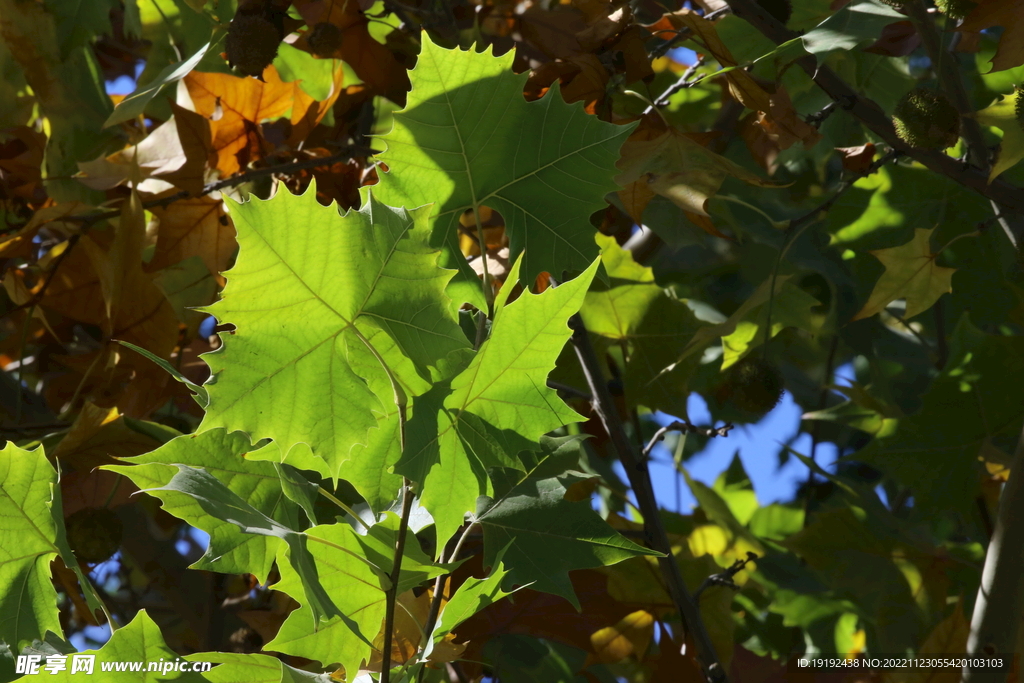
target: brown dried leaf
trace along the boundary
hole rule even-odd
[[[999,40],[996,52],[992,59],[992,71],[1001,71],[1024,64],[1024,0],[981,0],[974,9],[964,20],[960,27],[960,31],[977,32],[996,26],[1002,26],[1004,30]]]
[[[797,142],[802,142],[805,149],[811,149],[822,137],[818,130],[803,120],[796,112],[785,88],[779,86],[774,93],[770,95],[770,108],[768,112],[759,112],[757,116],[757,124],[761,126],[772,140],[776,142],[781,150],[787,149]]]
[[[835,148],[842,156],[842,163],[844,170],[857,174],[863,174],[869,169],[873,161],[875,153],[875,146],[871,142],[866,144],[853,147]]]
[[[645,119],[646,125],[641,125],[627,140],[622,149],[622,157],[617,165],[622,172],[615,180],[628,191],[632,183],[644,183],[655,193],[665,197],[684,210],[697,215],[708,216],[705,206],[708,199],[716,193],[725,179],[731,176],[753,185],[765,187],[775,185],[770,181],[764,180],[731,161],[703,147],[685,134],[675,129],[667,129],[651,119]]]
[[[152,272],[162,269],[194,256],[200,257],[214,276],[226,270],[237,247],[234,227],[224,210],[222,201],[209,195],[175,202],[165,207],[154,207],[151,211],[158,223],[157,242],[154,255],[146,269]]]

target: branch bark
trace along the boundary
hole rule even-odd
[[[644,519],[644,536],[649,547],[665,555],[658,562],[672,599],[682,619],[684,627],[692,633],[696,642],[697,656],[707,679],[713,683],[720,683],[726,681],[726,675],[702,621],[698,606],[688,591],[672,552],[660,514],[646,461],[638,455],[628,438],[602,373],[596,353],[581,317],[577,314],[570,319],[570,326],[573,330],[572,342],[591,391],[593,407],[619,455]]]
[[[1022,433],[1010,465],[1010,474],[1001,494],[994,532],[988,546],[981,582],[975,604],[966,651],[971,657],[1013,656],[1024,613],[1024,433]],[[1001,683],[1007,679],[1009,667],[1003,669],[967,667],[964,671],[963,683]]]
[[[979,168],[966,165],[940,152],[911,148],[896,135],[889,116],[874,101],[861,96],[827,66],[818,66],[815,56],[807,56],[796,61],[823,91],[893,149],[914,159],[933,171],[944,175],[993,201],[1010,212],[1024,214],[1024,190],[997,178],[989,185],[987,172]],[[753,0],[728,0],[735,14],[748,22],[776,44],[781,44],[800,36],[786,28]]]

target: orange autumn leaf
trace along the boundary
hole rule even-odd
[[[185,77],[184,82],[192,99],[196,112],[210,120],[212,145],[217,154],[217,167],[223,178],[242,170],[237,154],[251,145],[253,136],[258,134],[257,125],[263,121],[283,116],[292,108],[300,89],[298,83],[286,83],[281,80],[275,68],[271,65],[263,74],[265,82],[250,78],[241,78],[227,74],[192,72]]]

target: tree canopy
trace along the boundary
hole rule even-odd
[[[634,0],[42,0],[0,0],[0,255],[4,290],[0,306],[0,681],[77,678],[88,662],[104,680],[581,683],[753,680],[1004,680],[1021,674],[1012,653],[1024,651],[1024,273],[1024,5],[1018,0]],[[693,458],[745,430],[759,439],[756,457],[803,470],[802,483],[779,500],[754,487],[739,451],[714,479],[693,477]],[[775,410],[799,414],[799,439],[775,441],[762,420]],[[666,500],[656,472],[666,472],[697,506]]]

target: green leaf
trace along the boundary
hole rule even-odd
[[[906,308],[903,318],[908,320],[929,309],[942,295],[952,291],[952,278],[957,269],[938,266],[936,262],[938,254],[933,252],[930,245],[931,236],[934,230],[917,229],[912,240],[903,245],[870,252],[884,264],[886,270],[877,282],[868,300],[854,317],[854,321],[875,315],[883,310],[894,300],[902,298],[906,300]]]
[[[618,189],[613,180],[620,147],[634,126],[615,126],[585,113],[582,104],[565,105],[556,85],[541,99],[529,103],[522,97],[528,74],[513,74],[514,49],[499,57],[492,56],[490,46],[484,53],[439,47],[425,34],[418,62],[410,74],[412,87],[405,110],[395,114],[393,130],[382,138],[388,149],[379,156],[390,169],[371,190],[383,202],[397,206],[415,207],[433,202],[433,245],[448,245],[447,263],[460,268],[461,280],[452,296],[486,310],[476,275],[469,269],[457,247],[457,223],[463,212],[488,206],[503,215],[510,241],[510,259],[516,259],[524,250],[524,281],[531,283],[541,271],[556,274],[585,270],[597,255],[589,216],[604,206],[604,195]]]
[[[167,66],[152,80],[132,93],[119,103],[103,124],[104,128],[112,126],[135,118],[142,115],[147,105],[166,86],[182,79],[196,67],[211,47],[211,43],[207,43],[189,58]]]
[[[866,523],[864,511],[858,508],[844,507],[818,513],[807,527],[781,544],[794,551],[825,579],[838,593],[837,597],[848,597],[859,605],[860,611],[875,623],[881,647],[888,651],[900,652],[911,645],[920,626],[920,615],[907,579],[894,559],[901,555],[887,539],[879,538]]]
[[[110,12],[121,5],[117,0],[45,0],[44,6],[48,12],[54,15],[58,42],[62,57],[66,59],[72,50],[90,45],[97,37],[111,33]]]
[[[466,513],[475,511],[478,496],[488,494],[490,486],[484,470],[488,467],[523,468],[517,456],[520,451],[536,449],[541,435],[580,419],[545,382],[571,332],[566,322],[579,308],[600,263],[596,259],[584,273],[564,284],[535,295],[525,289],[515,302],[504,305],[518,278],[522,258],[513,267],[495,302],[496,311],[491,333],[467,368],[446,384],[441,384],[417,399],[407,431],[409,441],[396,471],[423,485],[421,503],[434,516],[439,547],[462,525]]]
[[[157,356],[149,351],[128,342],[120,340],[115,340],[122,345],[142,355],[159,366],[173,377],[177,381],[185,385],[195,394],[194,398],[201,407],[206,408],[209,403],[209,399],[207,390],[205,386],[196,384],[183,375],[180,371],[166,360]]]
[[[469,577],[442,608],[427,648],[421,656],[428,657],[432,648],[462,623],[477,613],[513,593],[502,590],[502,584],[508,572],[500,561],[503,553],[499,553],[490,573],[486,578]]]
[[[258,654],[246,654],[223,652],[205,652],[184,656],[185,660],[196,662],[209,662],[217,665],[203,674],[203,678],[212,683],[237,683],[242,680],[248,683],[331,683],[332,679],[325,673],[315,673],[295,668],[270,655]]]
[[[167,485],[178,471],[178,464],[203,469],[259,512],[286,526],[296,528],[299,524],[298,507],[286,494],[277,468],[273,462],[252,461],[244,456],[253,448],[247,437],[240,432],[228,433],[220,428],[194,435],[181,436],[146,454],[123,459],[128,465],[110,465],[103,467],[129,477],[141,490],[158,489]],[[196,568],[225,573],[252,573],[261,583],[266,581],[276,556],[283,547],[283,541],[275,536],[247,534],[240,531],[237,525],[212,515],[196,500],[187,496],[166,493],[161,496],[165,511],[209,533],[210,543],[206,553],[192,566]],[[259,450],[273,449],[275,445],[271,444]]]
[[[622,249],[612,237],[598,236],[602,251],[602,260],[610,278],[609,283],[596,282],[587,295],[581,314],[588,331],[623,345],[626,352],[625,385],[627,400],[631,406],[644,405],[654,410],[663,410],[674,415],[685,416],[689,391],[686,381],[701,357],[692,354],[683,362],[677,362],[680,352],[692,342],[700,329],[704,328],[687,305],[673,297],[655,283],[651,269],[637,264],[629,251]]]
[[[504,549],[505,566],[509,567],[507,584],[529,585],[532,589],[565,597],[579,610],[580,606],[567,573],[572,570],[611,565],[634,556],[658,554],[625,539],[591,509],[589,499],[572,501],[566,499],[567,490],[571,485],[588,478],[577,473],[570,473],[559,477],[540,480],[528,479],[517,486],[503,499],[496,501],[486,498],[481,501],[483,512],[476,517],[484,531],[484,565],[496,566],[499,552]]]
[[[98,680],[114,683],[154,683],[158,681],[174,680],[183,683],[201,683],[208,680],[202,674],[191,671],[147,671],[149,662],[158,665],[163,662],[180,664],[181,657],[164,642],[160,628],[149,616],[146,610],[142,608],[129,624],[115,631],[108,642],[98,650],[85,650],[77,655],[71,654],[66,660],[66,669],[56,674],[45,674],[45,680],[74,682],[90,678],[81,670],[72,673],[75,657],[94,657],[92,674]],[[130,666],[137,662],[142,662],[141,671],[131,671]],[[193,656],[195,661],[206,661],[201,654]],[[116,668],[119,664],[123,666],[121,672]]]
[[[253,439],[272,438],[285,454],[302,442],[327,463],[332,477],[338,478],[354,444],[367,444],[367,433],[409,396],[424,392],[433,373],[446,364],[449,354],[469,347],[443,291],[453,273],[437,267],[437,252],[428,245],[427,212],[387,208],[372,198],[359,210],[340,215],[335,207],[321,207],[312,186],[300,197],[281,190],[271,201],[254,200],[230,206],[240,250],[221,300],[208,309],[222,321],[235,325],[236,331],[224,336],[224,348],[203,357],[216,375],[209,384],[210,404],[199,431],[220,427],[248,432]],[[397,397],[390,379],[400,384]]]
[[[1004,440],[1014,443],[1019,435],[1024,414],[1024,338],[983,334],[964,317],[955,330],[946,367],[924,395],[922,411],[900,421],[890,435],[876,440],[855,455],[857,460],[874,465],[912,489],[916,506],[929,510],[969,510],[978,491],[981,467],[979,457],[990,442]]]
[[[760,555],[764,552],[761,544],[740,521],[733,512],[731,507],[718,492],[699,481],[694,480],[684,469],[683,474],[686,482],[701,508],[708,519],[729,532],[731,536],[730,542],[735,543],[737,539],[742,539],[754,549],[752,550]]]
[[[399,517],[392,514],[383,523],[374,525],[367,536],[360,536],[347,524],[320,525],[305,532],[310,540],[309,551],[318,569],[320,581],[339,607],[341,613],[317,628],[312,627],[310,607],[306,604],[291,613],[282,625],[275,639],[266,645],[265,649],[317,660],[327,666],[339,661],[351,679],[364,661],[369,661],[373,641],[380,630],[385,610],[385,590],[388,584],[382,583],[383,574],[372,571],[363,556],[376,560],[384,572],[391,573]],[[399,585],[401,592],[449,570],[442,565],[430,565],[430,560],[416,546],[416,539],[410,536],[406,545],[407,553],[403,561]],[[300,579],[290,567],[282,568],[282,581],[273,587],[302,601]]]
[[[876,41],[885,25],[901,21],[906,21],[906,17],[889,6],[873,0],[863,0],[845,6],[802,37],[803,45],[807,52],[815,55],[819,61],[832,51],[852,51],[862,44]]]
[[[59,528],[63,528],[63,519],[55,519],[53,505],[58,496],[56,472],[47,459],[41,447],[31,451],[22,450],[9,441],[0,453],[0,535],[8,541],[0,545],[0,640],[19,650],[27,642],[44,637],[47,631],[63,636],[57,608],[57,595],[50,578],[50,563],[58,553],[56,543]],[[78,566],[73,558],[68,566]]]
[[[305,598],[311,609],[313,628],[317,627],[320,622],[339,615],[338,608],[324,589],[318,577],[318,568],[306,546],[306,535],[280,523],[255,508],[206,471],[181,464],[176,464],[177,472],[163,487],[143,489],[148,493],[166,501],[171,505],[180,505],[184,497],[191,498],[211,517],[237,526],[243,533],[280,539],[286,546],[290,565],[300,578]]]
[[[814,313],[814,309],[820,306],[819,302],[787,278],[779,287],[771,304],[771,338],[775,336],[784,329],[792,327],[806,331],[813,336],[820,332],[824,321],[824,315]],[[741,360],[765,341],[765,328],[768,323],[769,306],[767,301],[748,310],[745,316],[736,323],[735,329],[732,333],[722,337],[723,355],[721,370],[724,371]]]
[[[740,524],[746,525],[759,508],[756,494],[751,481],[746,473],[737,451],[734,455],[729,467],[717,477],[712,488],[726,504],[733,515]]]

